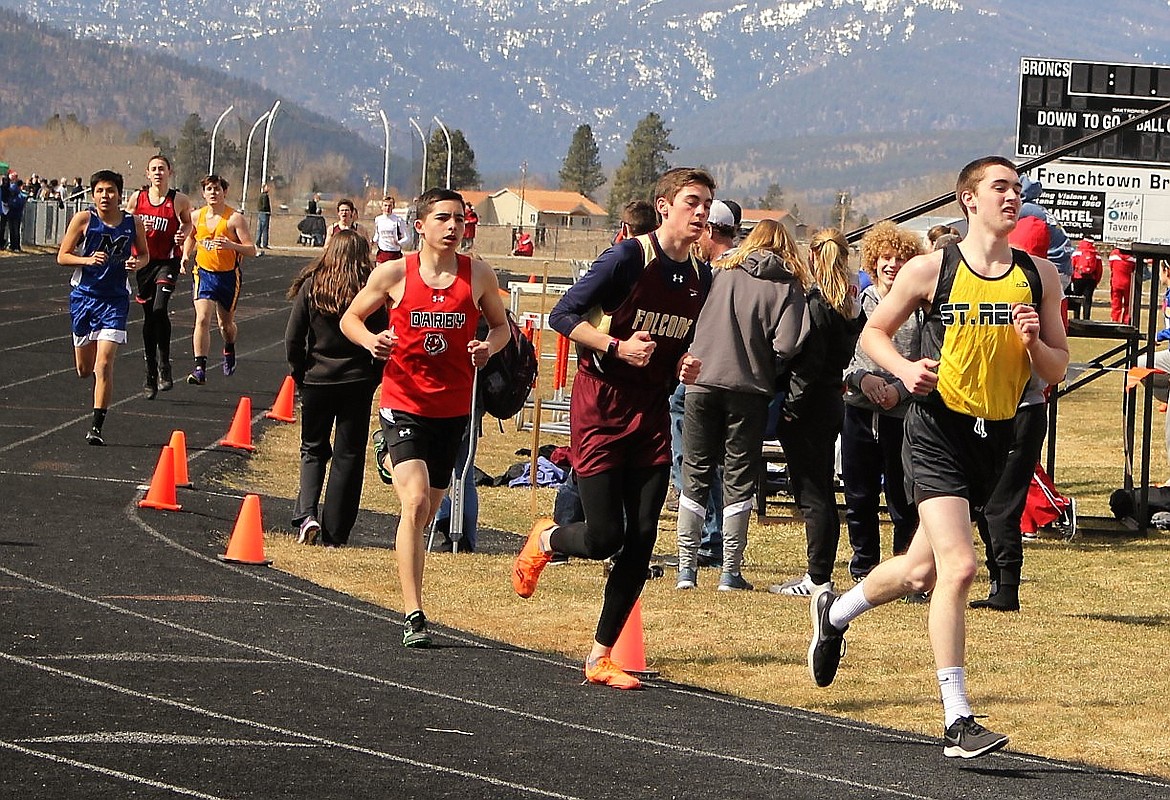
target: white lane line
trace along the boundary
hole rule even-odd
[[[318,744],[301,742],[267,741],[167,734],[145,731],[112,731],[86,734],[68,735],[19,739],[18,742],[28,744],[51,744],[58,743],[81,744],[112,744],[136,746],[171,745],[196,746],[233,746],[283,748],[318,748]]]
[[[739,698],[650,681],[644,681],[650,686],[693,698],[804,722],[811,722],[856,733],[880,732],[883,737],[911,743],[935,744],[935,739],[893,729],[881,728],[857,721],[825,715],[801,709],[790,709]],[[378,607],[355,606],[332,597],[315,593],[249,569],[224,563],[203,553],[190,549],[165,535],[148,524],[137,515],[136,497],[125,509],[128,518],[150,536],[187,555],[236,572],[262,584],[359,615],[393,624],[400,622],[394,614],[384,612]],[[579,671],[579,664],[543,654],[517,649],[500,651],[521,659]],[[493,646],[480,639],[461,635],[458,631],[445,626],[440,630],[432,629],[432,634],[468,646],[492,650]],[[1012,760],[1031,765],[1052,764],[1052,760],[1009,751],[1001,751],[996,754],[996,760]],[[1118,780],[1170,789],[1170,783],[1137,775],[1118,773],[1114,777]],[[1096,768],[1058,762],[1069,771],[1097,774]]]
[[[584,800],[573,796],[521,784],[486,775],[406,757],[269,724],[254,720],[234,716],[180,701],[143,692],[35,662],[15,655],[0,652],[0,659],[31,667],[62,677],[137,699],[167,706],[198,715],[282,736],[294,737],[313,744],[347,751],[419,769],[423,769],[534,795],[565,800]],[[0,743],[15,748],[20,746],[4,742]],[[40,755],[36,750],[30,753]]]
[[[691,757],[707,758],[762,770],[913,800],[944,800],[898,789],[805,770],[771,762],[698,748],[600,728],[403,683],[341,667],[309,660],[145,614],[82,595],[68,589],[50,584],[0,566],[0,573],[72,599],[203,639],[253,652],[299,666],[312,668],[403,692],[431,697],[451,703],[583,733],[602,739],[618,740]],[[136,690],[126,689],[1,652],[0,657],[17,661],[127,693],[136,695]],[[157,699],[168,704],[183,705],[165,698]]]
[[[63,312],[60,311],[48,314],[45,314],[0,322],[0,327],[5,327],[15,325],[22,325],[29,322],[37,321],[61,316],[68,313],[68,308]]]
[[[4,391],[12,388],[66,374],[76,374],[75,366],[70,368],[54,370],[7,383],[0,386],[0,391]],[[247,351],[242,351],[238,354],[241,359],[259,353],[277,346],[283,347],[283,341],[273,343]],[[257,319],[261,317],[279,313],[287,313],[287,309],[273,309],[258,314],[248,319]],[[122,351],[123,357],[129,357],[143,352],[141,347],[129,348]],[[134,394],[112,405],[112,407],[140,399],[139,394]],[[174,339],[172,343],[183,341],[192,337],[187,336]],[[223,363],[219,362],[208,367],[213,369]]]
[[[153,788],[164,789],[179,794],[204,800],[230,800],[222,797],[171,784],[113,769],[21,746],[12,742],[0,740],[0,747],[28,756],[38,757],[56,763],[100,774]]]
[[[10,443],[0,447],[0,454],[19,448],[77,424],[91,419],[92,414],[83,414],[46,429],[38,433]],[[73,370],[60,370],[0,386],[0,392],[16,386],[36,381],[49,376],[73,372]],[[253,349],[241,354],[243,358],[277,347],[283,347],[283,342],[277,342],[265,346]],[[111,403],[110,408],[117,408],[130,403],[142,401],[140,395],[134,394],[119,401]],[[253,423],[263,418],[265,411],[260,411],[252,417]],[[190,461],[196,456],[189,456]]]
[[[270,659],[232,658],[177,654],[120,652],[38,656],[34,660],[43,661],[123,662],[128,663],[179,663],[202,664],[242,664],[247,665],[284,663]]]

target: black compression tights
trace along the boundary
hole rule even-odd
[[[154,296],[150,303],[142,305],[144,316],[143,332],[144,354],[149,369],[154,373],[157,369],[156,352],[163,363],[170,362],[171,326],[169,315],[169,303],[171,292],[164,292],[160,286],[156,286]]]
[[[603,646],[612,647],[642,590],[656,539],[658,522],[669,482],[669,464],[652,467],[620,469],[577,479],[586,521],[558,527],[551,535],[551,545],[555,551],[572,556],[597,560],[617,555],[605,586],[603,605],[595,636],[596,641]]]

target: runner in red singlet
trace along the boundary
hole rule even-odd
[[[173,172],[170,160],[165,155],[159,154],[149,159],[146,172],[150,184],[131,198],[126,209],[144,222],[149,252],[149,263],[136,272],[137,290],[135,300],[143,308],[144,320],[142,331],[146,369],[144,392],[145,399],[154,399],[159,390],[168,391],[173,387],[172,368],[170,355],[171,331],[169,304],[181,267],[176,251],[192,230],[191,202],[188,196],[169,187]]]
[[[469,422],[474,371],[508,342],[509,330],[496,276],[488,263],[457,254],[464,228],[463,196],[447,189],[430,189],[418,200],[415,227],[421,238],[420,252],[378,265],[341,319],[341,329],[353,342],[367,348],[377,359],[385,359],[380,406],[381,439],[375,449],[379,472],[389,471],[402,508],[395,547],[405,615],[403,644],[408,647],[426,647],[432,644],[421,605],[424,557],[422,539],[447,489],[462,435]],[[372,334],[364,322],[376,309],[389,306],[390,324],[387,330]],[[481,312],[490,325],[486,340],[475,339],[475,330]]]

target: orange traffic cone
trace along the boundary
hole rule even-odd
[[[226,554],[219,556],[221,561],[251,565],[270,565],[272,560],[265,559],[260,499],[258,495],[248,494],[244,499],[228,544]]]
[[[534,284],[538,282],[537,276],[533,273],[529,275],[528,283],[530,284]]]
[[[658,672],[647,668],[645,653],[643,624],[639,597],[635,604],[614,646],[610,656],[614,663],[626,672],[641,678],[654,678],[659,676]]]
[[[241,397],[229,432],[218,444],[245,450],[250,452],[256,450],[252,443],[251,424],[251,406],[250,397]]]
[[[177,486],[190,487],[191,483],[189,479],[188,466],[185,441],[185,433],[181,430],[174,430],[171,436],[169,444],[174,456],[174,481]]]
[[[175,511],[181,510],[181,506],[177,503],[174,470],[174,456],[172,448],[168,445],[163,447],[146,497],[137,503],[139,507]]]
[[[295,383],[291,376],[286,376],[279,391],[273,407],[265,414],[266,418],[289,423],[296,422],[294,407]]]

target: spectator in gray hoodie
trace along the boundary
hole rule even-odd
[[[723,565],[718,590],[752,590],[741,571],[768,407],[785,364],[799,349],[810,328],[804,290],[791,265],[800,265],[800,255],[789,232],[776,221],[763,219],[733,253],[714,264],[712,289],[698,320],[691,353],[703,362],[697,381],[686,388],[683,428],[683,487],[678,510],[679,589],[696,588],[698,551],[710,486],[718,466],[723,465]]]

